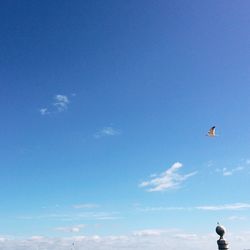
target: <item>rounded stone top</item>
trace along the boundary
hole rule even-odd
[[[225,233],[225,228],[222,226],[218,224],[218,226],[216,228],[216,233],[221,237],[223,237]]]

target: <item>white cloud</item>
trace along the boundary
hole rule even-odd
[[[187,210],[191,208],[181,207],[144,207],[146,208],[137,207],[137,210],[144,212],[153,212],[168,211],[174,211]]]
[[[146,230],[136,231],[134,232],[134,236],[158,236],[162,234],[162,231],[160,230],[155,230],[149,229],[151,230]]]
[[[232,171],[228,170],[226,169],[228,168],[223,168],[222,171],[223,176],[229,176],[233,174],[233,171],[231,170]]]
[[[78,233],[82,230],[81,229],[85,227],[85,225],[81,224],[82,225],[77,225],[69,227],[58,227],[54,229],[57,231],[59,231],[69,233],[67,232],[74,233]]]
[[[183,167],[182,163],[178,162],[176,162],[168,169],[164,172],[158,176],[155,177],[148,181],[144,181],[138,186],[143,187],[148,187],[150,188],[146,191],[152,192],[157,191],[163,191],[169,189],[176,188],[180,187],[181,183],[188,179],[198,173],[196,172],[192,172],[188,174],[182,175],[178,173],[177,173],[179,169]]]
[[[223,168],[222,171],[223,176],[230,176],[234,174],[236,172],[242,171],[244,168],[245,167],[240,166],[229,170],[227,168]]]
[[[1,237],[0,235],[0,242],[4,242],[8,239],[5,237]]]
[[[197,209],[202,210],[214,211],[225,210],[239,210],[250,209],[250,204],[246,203],[232,203],[234,204],[217,205],[217,206],[212,205],[211,207],[211,205],[207,206],[200,206],[196,207]]]
[[[46,238],[44,236],[36,235],[32,236],[28,239],[35,241],[42,241]]]
[[[242,221],[248,219],[246,217],[240,216],[232,216],[228,217],[228,220],[235,221]]]
[[[92,235],[88,236],[84,235],[78,235],[70,237],[53,238],[38,236],[20,239],[11,237],[6,237],[2,240],[0,240],[0,249],[9,250],[27,250],[42,249],[65,250],[72,249],[73,245],[78,250],[86,250],[84,249],[93,250],[139,250],[166,250],[164,249],[173,250],[186,248],[184,250],[200,250],[202,245],[203,250],[217,249],[217,239],[220,237],[210,227],[209,231],[212,233],[206,233],[188,232],[176,229],[145,229],[126,235],[110,235],[106,236]],[[249,249],[250,235],[250,231],[244,231],[242,232],[234,232],[226,233],[225,237],[230,245],[230,249]]]
[[[66,111],[70,102],[68,96],[59,94],[58,94],[54,96],[54,100],[53,100],[48,107],[44,107],[39,109],[40,114],[42,115],[46,115],[50,114],[55,113]]]
[[[155,212],[174,211],[192,211],[196,210],[211,211],[222,211],[229,210],[233,211],[238,210],[245,210],[250,209],[250,204],[248,203],[232,203],[232,204],[212,205],[201,206],[185,207],[167,207],[162,206],[156,207],[144,207],[136,206],[137,211],[144,212],[150,212],[154,213]],[[236,215],[235,217],[231,216],[232,221],[234,218],[237,219]],[[242,218],[243,217],[238,217],[238,218]]]
[[[158,236],[171,232],[176,231],[176,229],[172,229],[168,230],[164,229],[146,229],[142,230],[139,230],[134,232],[133,235],[136,236],[143,237],[148,236],[146,237],[151,236]]]
[[[53,104],[57,109],[60,112],[64,111],[68,108],[69,100],[67,96],[65,95],[63,95],[59,94],[54,97],[55,102]]]
[[[117,235],[101,236],[97,235],[87,236],[78,236],[59,238],[51,238],[43,237],[39,238],[15,239],[9,239],[0,243],[0,249],[9,250],[25,250],[42,249],[65,250],[71,249],[74,245],[75,249],[82,250],[86,249],[91,250],[113,250],[111,249],[120,250],[163,250],[167,249],[170,250],[181,249],[184,245],[186,250],[199,250],[202,244],[204,250],[212,250],[216,244],[217,237],[214,232],[211,238],[210,234],[199,235],[196,239],[194,234],[187,233],[180,231],[152,229],[148,229],[128,235]],[[192,241],[189,241],[191,237]]]
[[[239,163],[232,167],[215,168],[215,172],[219,173],[226,177],[231,176],[237,173],[241,173],[239,172],[245,173],[247,169],[248,170],[249,170],[250,160],[250,159],[241,159],[239,162]]]
[[[179,234],[175,234],[175,237],[180,239],[189,240],[194,240],[198,239],[198,238],[197,234],[183,233],[177,233]]]
[[[102,137],[111,136],[115,136],[121,134],[121,131],[117,129],[115,129],[112,127],[105,127],[101,129],[94,134],[94,136],[97,140],[98,139]]]
[[[41,115],[48,115],[49,113],[47,108],[41,108],[39,111]]]
[[[76,209],[83,209],[81,208],[86,209],[84,208],[89,209],[93,208],[97,208],[100,206],[98,204],[86,203],[84,204],[77,204],[72,206]]]
[[[62,213],[58,213],[44,214],[34,216],[26,215],[23,216],[23,215],[17,217],[17,219],[26,220],[39,220],[52,219],[56,221],[80,221],[84,219],[96,221],[94,220],[114,220],[121,219],[120,214],[117,212],[104,212],[98,211],[100,212],[85,211],[87,212],[71,213],[66,214]]]

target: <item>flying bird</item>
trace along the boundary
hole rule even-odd
[[[216,136],[215,131],[215,126],[214,126],[210,128],[207,134],[207,136],[211,137],[215,137]]]

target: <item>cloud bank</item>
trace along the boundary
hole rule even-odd
[[[215,234],[214,229],[211,229],[212,233],[205,233],[187,232],[176,229],[144,229],[136,231],[128,235],[116,235],[102,236],[96,235],[88,236],[84,235],[60,238],[52,238],[40,236],[33,236],[29,238],[19,239],[8,237],[0,237],[0,249],[9,250],[32,250],[36,249],[43,250],[47,249],[60,250],[67,250],[71,249],[84,250],[86,249],[91,250],[153,250],[175,250],[179,249],[192,250],[200,250],[201,248],[205,250],[217,249],[217,243],[218,235]],[[240,232],[236,233],[228,233],[226,237],[230,244],[230,249],[249,249],[250,236],[250,232]]]

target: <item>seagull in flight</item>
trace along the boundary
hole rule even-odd
[[[216,136],[215,131],[215,126],[214,126],[210,128],[207,134],[207,136],[211,137],[215,137]]]

